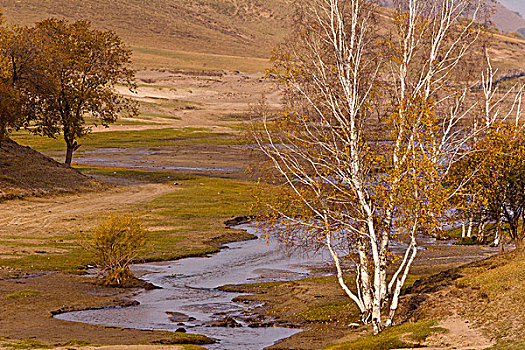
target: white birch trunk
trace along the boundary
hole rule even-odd
[[[474,226],[474,219],[472,215],[469,218],[468,228],[466,233],[466,237],[471,239]]]

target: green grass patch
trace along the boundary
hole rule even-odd
[[[141,205],[140,214],[146,226],[153,227],[163,227],[170,228],[152,232],[147,254],[141,258],[148,261],[176,259],[188,256],[201,256],[216,252],[219,245],[226,242],[248,237],[244,231],[233,230],[225,228],[224,221],[229,217],[246,215],[248,211],[247,203],[250,199],[252,183],[218,178],[196,177],[188,180],[181,181],[179,190],[160,197],[146,205]]]
[[[247,203],[250,199],[252,184],[247,182],[216,178],[196,177],[195,179],[184,182],[182,191],[176,191],[158,198],[151,203],[150,207],[162,216],[169,218],[183,219],[192,218],[226,218],[244,213],[248,210]]]
[[[362,337],[353,341],[340,344],[327,346],[325,349],[334,350],[367,350],[371,349],[378,350],[385,350],[399,348],[410,348],[421,347],[421,343],[429,336],[434,333],[442,333],[448,331],[440,327],[436,327],[437,321],[427,321],[425,322],[419,322],[412,324],[403,324],[398,326],[394,326],[385,330],[379,334]]]
[[[457,239],[461,238],[462,234],[462,227],[457,227],[455,228],[454,228],[443,231],[444,236],[450,238]]]
[[[90,342],[83,340],[75,339],[71,339],[60,345],[63,346],[86,346],[91,344]]]
[[[252,283],[242,284],[242,287],[245,288],[252,288],[256,289],[261,288],[268,288],[278,286],[284,282],[260,282],[258,283]]]
[[[33,339],[16,340],[12,340],[8,339],[6,343],[0,343],[1,346],[6,349],[48,349],[52,347]]]
[[[344,323],[346,324],[358,321],[360,313],[357,307],[353,301],[342,301],[338,302],[325,303],[315,306],[311,306],[306,310],[293,314],[293,317],[303,322],[324,323]]]
[[[52,271],[77,272],[84,269],[86,265],[93,263],[94,260],[90,253],[83,249],[76,243],[71,250],[67,252],[58,254],[32,254],[14,258],[6,258],[0,259],[0,265],[8,266],[27,269],[41,271]]]
[[[137,125],[159,125],[159,123],[154,122],[150,122],[142,120],[133,119],[129,118],[130,119],[120,119],[113,125],[127,126],[132,125],[130,126]]]
[[[417,281],[428,276],[429,275],[408,275],[403,286],[403,288],[408,288],[410,287]]]
[[[203,344],[202,345],[208,344],[212,344],[216,341],[206,336],[198,334],[187,333],[179,332],[171,332],[166,334],[167,338],[161,341],[155,343],[157,344],[170,345],[189,344],[187,345]],[[195,347],[190,347],[186,349],[201,349],[201,347]]]
[[[42,293],[40,291],[30,289],[26,289],[7,295],[2,298],[8,300],[15,299],[27,298],[29,297],[40,296]]]
[[[150,88],[163,89],[167,89],[171,90],[176,91],[176,90],[177,89],[172,86],[166,85],[162,85],[150,84],[144,83],[146,84],[138,84],[137,87],[140,88]]]
[[[71,246],[71,244],[69,243],[59,242],[39,243],[26,243],[28,242],[20,243],[15,239],[13,240],[0,240],[0,245],[5,246],[18,246],[32,248],[38,247],[45,248],[45,247],[52,248],[66,248]]]
[[[165,98],[145,97],[150,100],[150,101],[139,101],[139,104],[144,107],[148,107],[157,109],[161,108],[171,110],[169,111],[178,110],[192,110],[200,108],[201,104],[199,103],[185,100]],[[156,101],[152,103],[151,100]]]
[[[216,133],[210,132],[203,128],[184,128],[180,129],[159,129],[132,131],[113,131],[93,133],[86,136],[79,141],[82,145],[79,151],[96,149],[101,148],[119,148],[142,147],[156,147],[185,144],[197,144],[202,143],[207,144],[239,142],[235,139],[231,139],[232,135],[224,133]],[[26,131],[20,131],[12,134],[11,138],[18,143],[24,146],[28,146],[40,152],[65,151],[65,143],[61,137],[55,139],[34,135]]]
[[[458,244],[467,245],[475,245],[481,243],[476,239],[479,238],[478,228],[477,225],[475,225],[472,232],[473,239],[466,237],[462,239],[462,227],[458,227],[446,230],[443,232],[445,237],[450,238],[463,240]],[[484,230],[484,237],[494,237],[497,227],[495,223],[486,223]],[[501,223],[500,231],[503,236],[507,235],[509,230],[509,226],[505,223]],[[521,224],[518,228],[521,229]]]
[[[247,203],[250,199],[252,183],[227,179],[176,175],[162,172],[150,173],[137,170],[86,167],[80,170],[86,173],[113,176],[123,176],[141,180],[145,182],[178,182],[173,191],[148,203],[143,203],[132,206],[124,212],[139,218],[150,231],[147,245],[138,258],[138,261],[152,261],[171,260],[188,257],[203,256],[217,252],[219,246],[224,243],[252,237],[244,231],[228,229],[223,222],[231,217],[247,215],[248,210]],[[43,243],[26,243],[21,239],[32,239],[25,236],[18,241],[16,236],[6,240],[10,244],[19,246],[30,245],[34,248],[51,246],[68,250],[64,253],[26,254],[19,256],[0,259],[0,265],[40,271],[53,271],[76,272],[84,269],[86,265],[95,263],[94,256],[80,246],[79,237],[68,234],[61,236],[57,233],[50,237],[34,237]],[[93,219],[93,227],[98,223]]]
[[[495,345],[487,349],[488,350],[525,350],[525,341],[501,341],[503,342],[499,342]]]
[[[158,118],[174,120],[181,120],[181,118],[180,117],[165,113],[158,113],[150,112],[152,113],[146,112],[145,113],[141,113],[140,116],[142,118],[149,119],[154,118]]]

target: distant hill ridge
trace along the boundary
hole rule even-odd
[[[228,55],[267,58],[274,45],[284,38],[290,13],[288,4],[292,0],[110,0],[0,0],[0,8],[8,23],[28,25],[51,16],[73,20],[86,19],[91,21],[97,28],[116,31],[129,45],[142,47]],[[502,5],[497,3],[497,11],[493,18],[498,29],[514,32],[525,32],[525,19]],[[384,0],[388,6],[393,0]]]
[[[496,11],[493,16],[493,20],[497,28],[501,30],[511,32],[515,32],[520,33],[525,39],[525,19],[521,16],[525,15],[517,11],[513,11],[499,3],[496,6]]]
[[[525,37],[525,20],[519,12],[511,10],[503,4],[507,2],[510,4],[513,1],[525,1],[525,0],[503,0],[492,4],[492,0],[487,0],[494,7],[495,11],[492,16],[492,20],[495,27],[500,30],[508,32],[517,32],[521,34]],[[393,0],[382,0],[384,6],[389,7],[393,7]]]

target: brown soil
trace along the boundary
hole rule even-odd
[[[425,348],[429,350],[448,349],[453,348],[459,350],[465,350],[470,349],[472,350],[485,349],[495,344],[495,342],[490,340],[480,329],[471,325],[469,321],[464,318],[457,315],[453,315],[443,319],[439,322],[438,326],[447,329],[447,332],[441,333],[436,333],[427,338],[425,344]]]
[[[165,344],[176,343],[177,335],[161,332],[145,331],[96,326],[59,320],[51,316],[58,311],[130,305],[132,294],[126,290],[111,288],[107,288],[94,284],[91,278],[59,273],[43,273],[20,277],[0,279],[0,333],[0,337],[6,337],[4,340],[33,339],[44,345],[59,346],[71,340],[78,340],[88,342],[92,344],[127,344],[160,342]],[[21,297],[13,297],[12,294],[24,290],[36,291],[36,295]]]
[[[8,140],[3,142],[0,152],[0,201],[8,199],[19,198],[30,196],[39,196],[90,190],[98,190],[104,188],[105,186],[84,175],[73,169],[67,167],[29,148],[20,146],[12,141]]]
[[[238,297],[238,302],[261,302],[266,303],[253,315],[248,315],[247,320],[255,325],[274,324],[285,326],[299,327],[306,330],[284,340],[269,349],[276,350],[314,350],[335,342],[349,341],[371,333],[370,327],[360,327],[354,330],[349,329],[349,324],[360,322],[357,310],[342,291],[334,277],[323,279],[311,279],[281,283],[244,286],[227,286],[223,289],[256,294]],[[443,277],[423,284],[431,289],[426,292],[436,303],[426,308],[439,313],[405,317],[399,317],[397,322],[426,320],[444,318],[439,326],[449,329],[448,333],[428,339],[425,345],[433,348],[448,349],[452,347],[477,349],[489,346],[491,342],[479,329],[468,322],[464,315],[457,316],[461,311],[456,311],[459,301],[451,296],[440,295],[438,291],[460,276],[448,269],[470,262],[479,260],[495,254],[496,250],[491,248],[475,246],[453,246],[442,245],[430,247],[421,252],[412,269],[413,275],[430,275],[441,272]],[[403,307],[399,310],[398,315],[412,315],[409,301],[414,297],[416,303],[420,301],[420,291],[415,289],[412,295],[403,297]],[[329,311],[330,305],[339,305],[336,311]],[[446,305],[439,301],[447,300]]]
[[[261,74],[227,73],[222,73],[216,76],[209,76],[196,73],[188,73],[167,69],[158,69],[154,70],[142,70],[136,73],[139,86],[133,93],[124,88],[117,89],[121,94],[132,98],[140,102],[147,102],[141,104],[141,113],[146,117],[138,117],[159,124],[155,125],[119,125],[118,122],[108,128],[100,127],[94,129],[95,133],[116,130],[139,130],[165,128],[181,128],[185,127],[200,128],[209,128],[216,132],[231,132],[236,130],[231,127],[249,119],[252,106],[256,105],[264,95],[270,107],[278,108],[280,100],[280,93],[276,88],[273,82],[264,79]],[[150,113],[157,115],[164,115],[170,117],[151,117]]]

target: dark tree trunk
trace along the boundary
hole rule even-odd
[[[72,158],[74,150],[74,148],[73,144],[67,143],[67,149],[66,154],[65,163],[67,166],[71,166]]]

